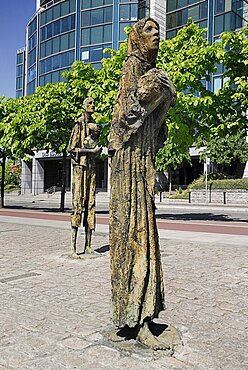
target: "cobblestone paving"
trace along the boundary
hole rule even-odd
[[[182,332],[184,344],[182,351],[171,358],[165,356],[154,358],[140,355],[128,356],[104,344],[101,333],[108,323],[110,290],[109,255],[107,249],[108,239],[106,234],[94,234],[93,247],[102,252],[100,257],[80,260],[73,260],[67,257],[70,237],[68,230],[7,223],[0,223],[0,369],[40,369],[44,370],[71,369],[115,370],[120,369],[151,370],[155,369],[174,370],[194,369],[205,370],[244,370],[248,368],[247,343],[248,312],[247,307],[247,260],[248,248],[219,244],[161,239],[161,245],[167,301],[167,310],[160,315],[161,321],[173,324]]]

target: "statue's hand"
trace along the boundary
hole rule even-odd
[[[95,123],[91,122],[93,123],[88,123],[88,128],[93,131],[97,133],[99,130],[99,126]]]

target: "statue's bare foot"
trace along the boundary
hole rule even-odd
[[[91,247],[88,247],[88,245],[85,249],[84,253],[87,254],[91,254],[92,252]]]
[[[73,250],[70,254],[70,258],[76,259],[80,259],[80,256],[74,251]]]
[[[137,341],[154,350],[166,350],[170,349],[170,345],[169,347],[168,343],[163,343],[163,341],[158,338],[154,335],[152,333],[149,328],[149,326],[147,322],[140,328],[140,329],[136,339],[137,339]]]

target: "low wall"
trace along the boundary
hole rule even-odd
[[[229,204],[240,204],[244,205],[247,204],[248,206],[248,190],[239,189],[231,190],[217,189],[213,189],[215,190],[208,190],[207,195],[207,199],[208,203]],[[206,190],[191,189],[190,193],[189,194],[189,199],[190,203],[205,203],[206,201]]]

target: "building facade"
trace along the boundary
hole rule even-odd
[[[91,63],[95,69],[101,68],[101,59],[105,56],[102,51],[106,48],[118,49],[121,42],[127,38],[123,28],[132,25],[142,18],[150,14],[158,20],[160,24],[164,22],[161,26],[162,35],[165,35],[165,0],[159,0],[41,0],[37,0],[35,13],[28,22],[26,30],[26,47],[18,51],[17,56],[16,97],[33,94],[37,86],[43,86],[47,84],[63,81],[62,73],[70,68],[74,61],[80,60],[86,63]],[[50,188],[59,188],[61,184],[62,158],[52,152],[48,153],[38,152],[32,159],[32,163],[23,162],[22,183],[22,193],[32,192],[34,195],[45,191]],[[101,189],[107,189],[107,160],[99,162],[97,168],[97,186]],[[70,176],[68,176],[66,186],[70,189]]]
[[[80,60],[86,63],[92,63],[95,68],[100,68],[103,55],[104,48],[111,48],[118,49],[120,43],[127,37],[123,29],[127,26],[132,26],[137,20],[149,15],[151,10],[152,16],[159,18],[159,23],[163,18],[162,33],[165,33],[165,0],[58,0],[37,0],[37,6],[36,13],[32,16],[27,25],[26,34],[26,47],[23,52],[23,56],[26,62],[22,69],[20,66],[20,57],[18,52],[18,67],[16,83],[16,96],[33,94],[37,86],[43,86],[48,83],[55,83],[63,80],[62,72],[69,69],[72,63],[76,60]],[[21,89],[20,78],[23,78],[23,89]]]
[[[203,28],[208,28],[207,37],[210,43],[218,39],[221,32],[242,28],[247,18],[248,8],[247,0],[96,0],[36,0],[36,12],[28,22],[26,30],[26,47],[17,51],[16,84],[16,97],[33,94],[37,86],[43,86],[48,83],[55,83],[63,80],[62,72],[69,69],[75,60],[80,60],[86,63],[90,63],[97,69],[101,67],[101,59],[105,56],[102,51],[106,48],[118,49],[120,44],[127,37],[123,29],[127,26],[132,26],[137,20],[149,15],[159,22],[162,38],[171,38],[175,36],[180,28],[187,24],[187,19],[191,18]],[[23,181],[22,188],[35,194],[44,191],[49,187],[60,185],[60,177],[61,157],[52,155],[40,154],[33,159],[33,165],[23,164]],[[216,91],[223,86],[223,69],[220,64],[217,70],[206,88]],[[107,187],[107,165],[105,161],[104,168],[99,170],[98,184],[102,189]],[[52,167],[50,161],[57,161],[57,178],[53,180],[48,172]],[[198,170],[202,170],[197,161],[197,154],[193,158]],[[37,176],[39,186],[34,186],[34,180]],[[68,188],[70,181],[68,177]]]

